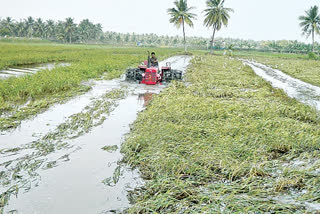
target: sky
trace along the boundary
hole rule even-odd
[[[3,18],[9,16],[17,20],[23,19],[29,16],[47,19],[62,20],[68,17],[73,17],[78,24],[83,19],[88,18],[95,23],[102,23],[104,31],[114,31],[124,33],[154,33],[160,35],[167,35],[171,36],[182,35],[182,29],[176,29],[174,25],[170,24],[167,9],[174,6],[173,4],[174,0],[0,0],[0,17]],[[298,17],[305,14],[306,10],[315,5],[320,6],[320,0],[225,0],[225,6],[235,9],[230,18],[228,27],[223,29],[217,33],[217,37],[226,37],[259,40],[281,40],[283,39],[310,42],[311,38],[307,39],[301,35]],[[205,4],[206,0],[188,0],[188,5],[197,8],[192,11],[199,16],[194,22],[194,28],[187,27],[186,32],[188,36],[210,37],[213,31],[203,26]],[[320,35],[316,40],[320,41]]]

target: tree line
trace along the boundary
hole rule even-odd
[[[294,40],[282,40],[274,41],[276,40],[261,41],[238,39],[217,37],[214,42],[213,49],[218,50],[244,50],[251,51],[255,50],[257,51],[272,52],[295,53],[307,53],[312,51],[312,44],[308,44]],[[104,37],[103,42],[110,44],[133,45],[137,45],[138,41],[142,46],[146,46],[150,47],[154,46],[159,47],[175,47],[179,48],[184,47],[184,37],[174,36],[159,36],[155,34],[149,34],[121,33],[113,32],[109,31],[109,32],[104,33]],[[206,38],[200,37],[186,37],[186,42],[189,48],[207,50],[211,48],[211,41]],[[315,41],[314,48],[316,52],[320,52],[320,44]]]
[[[48,20],[44,21],[43,19],[39,18],[36,19],[32,17],[29,17],[23,20],[17,21],[11,18],[12,17],[8,17],[0,20],[0,36],[18,37],[35,38],[40,38],[55,41],[66,42],[70,43],[75,42],[81,42],[85,43],[91,41],[96,41],[100,40],[103,35],[102,25],[93,23],[87,19],[82,20],[79,24],[75,23],[73,18],[66,18],[65,20],[61,21]]]

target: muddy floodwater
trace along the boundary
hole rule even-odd
[[[304,82],[298,79],[296,79],[276,69],[267,66],[253,61],[243,60],[244,64],[249,65],[253,69],[256,74],[260,76],[267,81],[271,83],[273,87],[281,89],[285,91],[289,96],[314,107],[318,110],[320,110],[320,87],[315,86]]]
[[[0,195],[6,194],[7,203],[2,213],[16,213],[23,214],[44,213],[48,214],[67,213],[87,214],[92,213],[115,213],[120,212],[129,207],[128,191],[143,184],[138,171],[129,168],[121,163],[122,156],[120,152],[120,148],[125,136],[130,130],[130,125],[136,120],[138,112],[142,111],[148,104],[154,95],[160,93],[167,85],[149,86],[126,82],[122,79],[91,81],[92,90],[63,104],[55,105],[45,112],[38,115],[31,120],[23,121],[20,127],[10,132],[1,133],[0,140]],[[186,56],[175,56],[161,63],[172,62],[172,68],[185,71],[191,58]],[[81,118],[91,118],[89,114],[96,115],[95,121],[78,120]],[[101,113],[98,108],[105,108],[108,113]],[[69,123],[73,130],[66,132]],[[125,91],[125,96],[116,95],[120,92]],[[74,121],[81,121],[85,124],[74,124]],[[72,131],[77,130],[76,136]]]
[[[0,70],[0,79],[4,79],[12,77],[18,77],[20,76],[33,74],[39,71],[44,70],[46,69],[51,70],[57,67],[65,67],[71,65],[68,63],[63,63],[59,62],[61,63],[49,63],[39,64],[24,66],[19,66],[8,68],[9,69]]]

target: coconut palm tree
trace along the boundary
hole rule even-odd
[[[78,27],[79,32],[80,36],[82,42],[88,42],[90,38],[92,33],[93,23],[90,22],[89,19],[85,19],[81,21]]]
[[[224,0],[207,0],[206,4],[207,8],[203,11],[205,12],[205,16],[204,25],[207,27],[212,27],[213,29],[213,33],[211,43],[211,48],[210,52],[212,55],[213,49],[213,45],[216,31],[217,31],[221,30],[222,26],[227,26],[230,17],[229,13],[234,11],[233,10],[233,9],[224,7]]]
[[[65,27],[65,23],[62,21],[58,21],[55,28],[55,35],[57,40],[62,42],[66,42],[67,38],[66,39]]]
[[[93,26],[93,39],[98,40],[102,37],[101,36],[103,33],[102,25],[99,23],[94,25]]]
[[[34,26],[34,20],[31,16],[29,17],[25,20],[25,27],[26,33],[29,38],[33,36]]]
[[[15,27],[15,31],[17,36],[20,37],[24,36],[25,34],[25,26],[23,22],[21,21],[17,23]]]
[[[45,24],[41,18],[38,18],[34,24],[34,29],[36,38],[37,37],[44,38],[45,30]]]
[[[2,21],[2,28],[6,35],[7,34],[9,36],[13,36],[14,32],[14,26],[15,28],[14,22],[15,22],[11,17],[7,17],[3,20]]]
[[[185,24],[186,24],[191,27],[193,27],[193,24],[192,19],[195,19],[197,15],[190,12],[192,9],[196,9],[193,7],[188,7],[187,0],[177,0],[174,2],[175,8],[172,8],[168,9],[168,13],[170,16],[170,23],[172,23],[178,28],[183,27],[183,31],[184,45],[185,52],[187,52],[186,41],[185,28]]]
[[[74,32],[76,29],[76,24],[74,23],[74,19],[70,17],[68,18],[66,18],[66,20],[64,24],[64,30],[66,35],[69,39],[69,43],[73,42],[72,41],[72,36]]]
[[[52,38],[55,34],[56,33],[56,29],[55,22],[52,20],[47,20],[46,23],[45,31],[45,35],[46,39],[52,39]]]
[[[307,39],[311,34],[312,36],[312,52],[314,52],[314,41],[315,33],[320,34],[320,19],[318,6],[314,6],[309,9],[310,10],[305,11],[306,15],[307,16],[300,16],[299,19],[301,22],[300,21],[300,26],[302,29],[303,35],[306,35]]]

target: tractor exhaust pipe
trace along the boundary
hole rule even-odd
[[[147,50],[148,54],[148,61],[147,68],[150,68],[151,61],[150,58],[150,52],[148,51]]]

